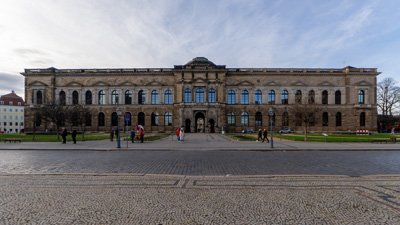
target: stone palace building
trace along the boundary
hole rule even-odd
[[[228,68],[224,65],[217,65],[203,57],[198,57],[183,65],[176,65],[172,68],[137,68],[115,69],[26,69],[22,74],[25,78],[25,98],[26,102],[25,131],[33,131],[35,110],[45,104],[55,103],[64,105],[81,104],[91,108],[86,120],[86,131],[104,132],[116,127],[118,118],[116,112],[117,108],[122,109],[121,126],[128,125],[130,130],[137,123],[144,126],[146,132],[171,132],[184,125],[186,132],[219,132],[223,131],[238,132],[250,128],[256,130],[269,127],[270,123],[268,112],[272,106],[275,112],[272,118],[274,131],[286,128],[296,131],[305,131],[302,125],[292,121],[291,108],[295,105],[313,103],[323,109],[315,116],[320,119],[309,128],[315,132],[340,132],[361,129],[376,131],[377,127],[376,78],[380,73],[376,68],[355,68],[349,66],[341,69],[329,68],[320,69],[300,68]],[[54,129],[55,125],[38,118],[35,128],[39,130]],[[130,121],[123,121],[126,116]]]

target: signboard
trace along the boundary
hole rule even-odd
[[[131,119],[130,115],[131,114],[127,113],[125,115],[125,121],[130,121]]]

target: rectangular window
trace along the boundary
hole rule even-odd
[[[18,102],[18,106],[21,106],[21,102]]]
[[[18,109],[15,109],[15,112],[18,112]]]
[[[4,101],[1,101],[1,105],[4,105]]]

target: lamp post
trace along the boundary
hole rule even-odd
[[[119,129],[120,123],[120,117],[122,113],[122,111],[119,107],[116,112],[118,117],[117,130],[117,148],[121,148],[120,141],[120,127]]]
[[[271,132],[271,148],[273,148],[273,141],[272,126],[272,122],[274,114],[274,109],[271,107],[269,111],[270,120]]]

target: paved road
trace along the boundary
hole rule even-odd
[[[369,151],[365,152],[357,151],[303,151],[299,152],[289,151],[264,152],[260,151],[48,151],[33,150],[29,151],[17,151],[1,150],[0,155],[0,174],[52,174],[75,173],[119,173],[152,174],[195,175],[282,175],[295,174],[320,175],[343,175],[356,176],[386,174],[400,174],[400,151]]]

